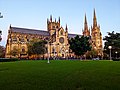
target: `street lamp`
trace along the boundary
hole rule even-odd
[[[112,46],[107,47],[109,48],[110,52],[110,60],[112,60],[111,56],[111,52]]]
[[[66,59],[68,59],[68,50],[64,51],[66,52]]]
[[[116,60],[117,58],[117,54],[118,52],[116,50],[115,54],[116,52]]]
[[[10,48],[9,46],[10,50],[9,49],[10,52],[10,59],[11,57],[11,37],[9,38],[9,42]]]
[[[47,50],[48,56],[47,60],[47,63],[50,63],[49,58],[49,41],[47,41],[47,47],[48,45]]]

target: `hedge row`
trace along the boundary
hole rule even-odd
[[[0,58],[0,62],[7,62],[14,61],[18,61],[20,59],[14,58]]]
[[[111,60],[116,61],[120,61],[120,58],[116,58],[118,59],[114,58]]]

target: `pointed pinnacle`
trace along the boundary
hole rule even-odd
[[[86,12],[85,15],[85,24],[87,24]]]
[[[68,31],[67,25],[66,23],[66,27],[65,30]]]

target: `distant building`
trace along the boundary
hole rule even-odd
[[[50,21],[48,18],[47,21],[47,30],[41,30],[29,29],[25,28],[13,27],[10,25],[8,32],[7,42],[6,47],[6,52],[5,57],[9,58],[12,57],[14,57],[9,53],[15,48],[16,48],[21,51],[19,53],[17,56],[18,57],[28,57],[27,50],[28,50],[27,45],[30,41],[37,38],[37,39],[44,40],[48,38],[49,38],[50,42],[48,46],[48,50],[50,55],[50,57],[60,57],[64,58],[69,56],[70,57],[75,55],[70,51],[69,46],[68,39],[73,38],[78,34],[69,34],[68,32],[68,28],[66,24],[65,30],[60,24],[60,16],[57,22],[55,18],[55,21],[52,20],[52,16],[50,16]],[[102,44],[102,35],[100,31],[100,27],[97,26],[97,22],[96,18],[95,11],[94,12],[93,27],[91,28],[92,32],[91,35],[90,34],[90,29],[88,30],[86,15],[85,16],[85,20],[83,34],[84,36],[91,36],[92,44],[92,47],[96,49],[100,54],[101,56]],[[47,57],[47,54],[46,54],[43,56]],[[79,36],[81,36],[80,34]]]

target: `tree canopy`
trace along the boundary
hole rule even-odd
[[[69,40],[70,48],[72,51],[73,53],[74,51],[75,55],[80,56],[85,54],[86,52],[91,50],[91,46],[89,41],[89,37],[82,36],[80,37],[77,35],[76,37],[72,38]]]
[[[31,41],[28,45],[28,54],[30,55],[34,55],[34,54],[38,55],[41,54],[42,55],[46,53],[47,51],[47,49],[45,45],[47,42],[43,40],[39,40],[41,41]]]
[[[105,40],[104,52],[108,54],[108,56],[110,51],[108,47],[111,46],[112,46],[112,50],[111,48],[112,52],[112,57],[116,57],[116,53],[119,58],[120,52],[120,33],[116,33],[113,31],[112,33],[108,32],[108,36],[105,36],[103,40]]]
[[[3,58],[5,55],[5,47],[0,45],[0,58]]]

